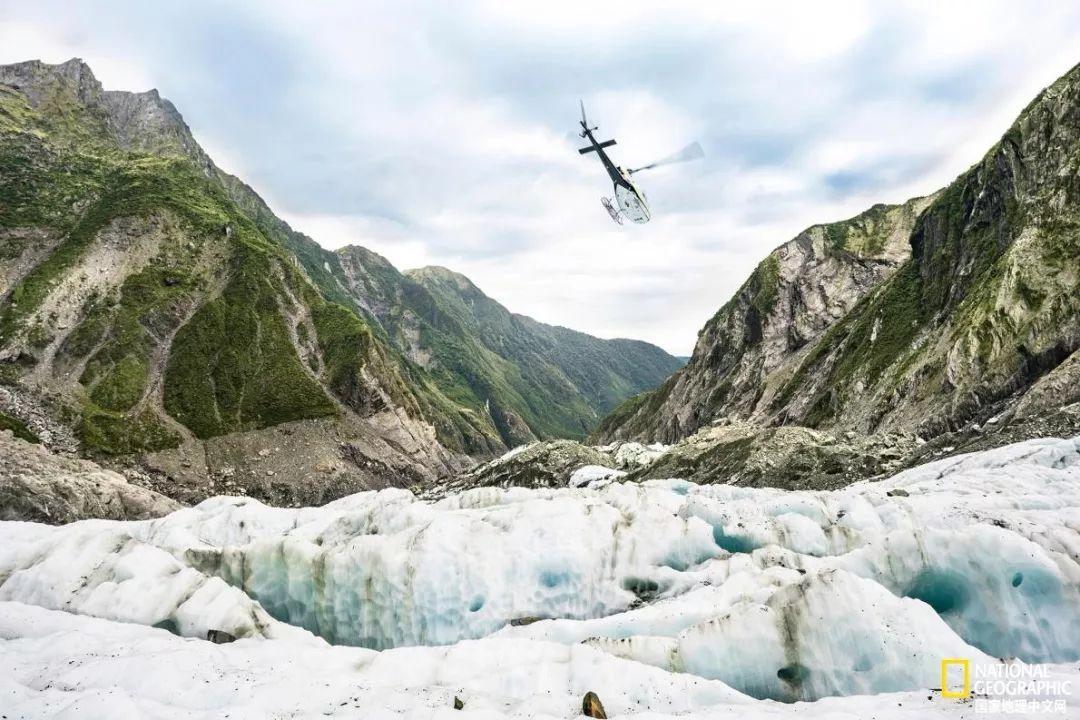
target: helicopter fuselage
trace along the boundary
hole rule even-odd
[[[582,136],[588,139],[591,145],[587,150],[597,154],[613,183],[615,198],[621,213],[634,222],[641,224],[646,223],[650,220],[651,214],[647,201],[644,195],[636,186],[631,179],[629,173],[614,164],[604,151],[604,147],[614,144],[614,140],[603,143],[597,142],[590,128],[583,122],[583,129]]]
[[[647,223],[651,216],[649,207],[643,193],[631,182],[621,183],[616,182],[614,188],[615,196],[622,214],[634,222],[640,224]]]

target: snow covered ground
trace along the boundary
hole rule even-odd
[[[1039,698],[1054,716],[1080,717],[1080,700],[1067,697],[1062,682],[1080,688],[1080,443],[1080,439],[1034,441],[921,466],[884,481],[817,493],[696,485],[678,480],[625,483],[592,469],[604,482],[555,490],[480,488],[426,503],[401,490],[361,493],[320,508],[275,509],[246,498],[220,497],[156,520],[136,522],[89,521],[58,527],[21,523],[0,523],[0,706],[9,717],[255,717],[288,716],[436,717],[457,712],[477,717],[574,717],[587,690],[598,693],[609,714],[654,718],[690,712],[696,717],[962,717],[980,715],[985,696],[963,701],[940,697],[942,658],[967,658],[974,669],[1007,666],[1045,679]],[[242,638],[224,646],[204,640],[211,629]]]

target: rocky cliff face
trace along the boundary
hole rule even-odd
[[[632,399],[603,421],[596,435],[601,439],[642,439],[674,442],[718,418],[767,420],[775,393],[819,339],[910,256],[909,237],[919,213],[933,201],[929,198],[917,198],[896,206],[878,205],[849,220],[809,228],[768,255],[733,297],[701,330],[691,361],[654,392]]]
[[[32,444],[12,435],[9,431],[0,431],[0,507],[0,520],[12,520],[59,524],[90,518],[121,520],[140,520],[160,517],[182,507],[179,503],[150,489],[132,483],[118,473],[102,469],[90,461],[67,458],[55,455],[39,444]]]
[[[1056,368],[1080,346],[1080,86],[1080,66],[1039,95],[983,160],[945,189],[921,215],[911,235],[912,258],[823,337],[778,394],[772,408],[779,420],[819,426],[841,426],[863,431],[907,428],[930,435],[984,420],[1008,410],[1041,377]]]
[[[1074,353],[1080,343],[1080,303],[1077,290],[1080,243],[1080,67],[1073,70],[1037,97],[983,160],[940,193],[896,207],[878,206],[852,220],[813,228],[772,253],[726,306],[704,327],[689,365],[655,392],[630,400],[602,422],[597,437],[675,440],[711,423],[728,419],[750,420],[759,425],[799,425],[835,431],[920,433],[925,436],[958,431],[970,424],[1010,417],[1025,392]],[[1052,412],[1077,400],[1066,393]],[[1067,364],[1060,374],[1075,378],[1075,364]]]
[[[367,487],[427,483],[468,466],[466,454],[495,455],[514,437],[495,422],[483,395],[457,397],[443,356],[429,370],[423,351],[402,340],[410,331],[379,319],[410,308],[404,301],[420,284],[363,292],[351,283],[342,254],[330,253],[277,218],[251,188],[217,168],[197,144],[176,109],[154,91],[136,94],[103,90],[86,65],[76,59],[54,67],[35,61],[0,67],[0,388],[0,427],[23,427],[56,450],[81,452],[148,478],[151,485],[186,502],[220,491],[248,492],[271,502],[315,504]],[[560,430],[555,424],[531,427],[522,420],[522,437]],[[511,400],[496,410],[518,418],[528,415]],[[630,384],[616,389],[617,400],[647,386]],[[526,400],[543,405],[556,399],[536,395]],[[382,301],[402,303],[399,311],[377,306]],[[504,359],[507,373],[527,374]]]

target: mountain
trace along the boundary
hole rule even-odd
[[[484,294],[465,276],[437,266],[399,273],[386,259],[361,247],[346,247],[336,253],[343,277],[340,283],[372,324],[381,329],[388,341],[411,361],[430,373],[443,394],[491,421],[501,440],[509,447],[547,437],[583,438],[594,428],[599,419],[626,398],[655,386],[683,364],[652,344],[626,339],[603,340],[569,329],[547,325],[510,311]]]
[[[195,141],[176,108],[157,93],[106,92],[82,60],[52,66],[36,61],[0,66],[0,427],[22,428],[56,450],[93,455],[186,502],[223,489],[251,493],[271,502],[314,504],[366,487],[427,482],[471,465],[468,455],[491,456],[520,440],[569,434],[581,437],[617,402],[658,382],[680,363],[657,348],[628,341],[604,341],[511,315],[468,283],[473,301],[460,300],[419,271],[414,279],[360,247],[332,253],[279,220],[251,188],[218,168]],[[510,319],[499,336],[477,338],[473,332],[494,332],[500,312]],[[589,356],[584,370],[566,368],[575,353]]]
[[[768,254],[731,300],[714,315],[700,332],[694,353],[685,367],[653,393],[634,397],[601,423],[598,435],[673,442],[717,418],[733,414],[745,419],[766,416],[769,404],[783,380],[792,374],[803,357],[833,324],[850,312],[866,294],[897,270],[910,255],[908,238],[920,213],[933,199],[919,197],[897,206],[878,205],[850,220],[813,226]]]
[[[1004,426],[1011,417],[1030,417],[1032,406],[1051,414],[1080,401],[1080,374],[1075,354],[1080,339],[1080,65],[1038,95],[985,157],[941,192],[897,206],[877,206],[850,220],[813,227],[771,253],[727,304],[702,328],[691,361],[658,389],[627,401],[602,422],[594,438],[677,441],[707,427],[748,421],[758,426],[797,425],[835,433],[906,433],[929,437],[972,427]]]

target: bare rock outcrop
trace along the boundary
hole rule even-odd
[[[566,487],[574,471],[589,465],[616,468],[615,458],[608,452],[570,440],[556,440],[534,443],[516,448],[505,455],[475,468],[437,486],[430,492],[436,496],[476,487],[527,487],[531,488],[554,487]]]
[[[60,524],[91,518],[126,520],[148,519],[163,516],[183,506],[179,503],[152,490],[131,483],[120,474],[102,468],[93,462],[56,455],[41,445],[29,443],[14,437],[10,431],[0,431],[0,520],[17,520]]]

